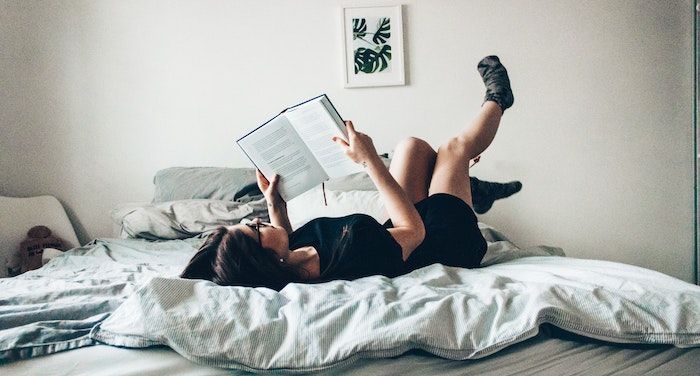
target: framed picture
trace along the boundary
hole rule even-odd
[[[342,7],[342,19],[344,46],[344,87],[363,87],[405,85],[403,41],[402,12],[401,5],[394,6],[360,7]]]

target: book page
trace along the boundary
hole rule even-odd
[[[362,167],[348,157],[341,146],[332,141],[332,136],[338,136],[347,140],[344,124],[337,122],[320,100],[314,100],[291,109],[283,114],[288,118],[301,138],[316,157],[318,161],[330,178],[340,177],[362,171]]]
[[[270,180],[275,173],[280,176],[280,194],[284,200],[288,201],[314,187],[328,179],[327,175],[284,116],[279,116],[237,141],[239,145],[257,168]]]

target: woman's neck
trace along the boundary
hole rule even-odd
[[[285,261],[291,265],[303,268],[309,272],[309,278],[304,279],[317,279],[320,275],[320,262],[318,253],[314,247],[310,246],[305,247],[301,247],[290,251],[286,260]]]

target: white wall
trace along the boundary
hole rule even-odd
[[[410,135],[426,138],[434,146],[466,125],[480,106],[484,88],[474,66],[485,54],[498,54],[510,71],[516,98],[515,106],[507,111],[495,142],[473,173],[482,178],[499,180],[522,179],[523,192],[498,204],[480,219],[501,229],[522,246],[541,244],[561,246],[570,256],[606,259],[640,265],[692,281],[693,259],[692,5],[690,1],[403,1],[408,86],[344,90],[341,85],[342,54],[339,19],[340,4],[375,4],[379,2],[295,1],[70,1],[53,2],[17,0],[0,2],[0,194],[22,196],[53,193],[68,209],[82,241],[112,234],[108,211],[118,203],[151,200],[153,174],[168,166],[247,166],[233,144],[236,135],[297,100],[325,92],[332,98],[342,114],[374,137],[378,150],[389,151],[397,140]]]

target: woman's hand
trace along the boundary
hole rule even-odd
[[[345,149],[345,152],[350,159],[365,166],[371,161],[378,158],[376,150],[370,137],[363,133],[355,131],[352,121],[344,121],[348,132],[348,141],[345,140],[340,137],[335,136],[331,139]]]
[[[264,195],[268,203],[268,206],[283,206],[287,204],[282,198],[279,193],[278,189],[279,183],[279,175],[275,174],[272,179],[272,181],[270,181],[262,174],[260,170],[256,170],[257,184],[261,191]]]
[[[258,169],[256,172],[258,186],[263,193],[267,202],[268,210],[270,221],[274,226],[278,226],[284,228],[289,235],[292,232],[292,228],[288,217],[286,203],[282,198],[279,193],[278,187],[280,178],[279,175],[274,175],[271,181],[268,181]]]

